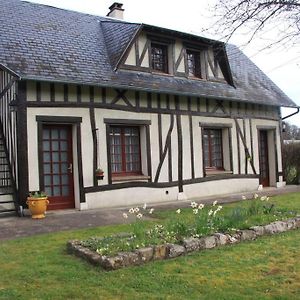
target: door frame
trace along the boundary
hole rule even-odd
[[[259,169],[260,171],[260,135],[261,131],[265,131],[267,136],[268,158],[268,165],[269,181],[269,185],[267,186],[276,186],[276,185],[279,180],[278,163],[277,142],[276,135],[277,131],[277,127],[275,126],[257,126],[258,151],[258,155]],[[259,179],[259,183],[262,184],[262,179],[260,175]]]
[[[54,116],[45,116],[37,115],[36,118],[37,123],[38,139],[38,151],[39,181],[39,187],[41,191],[43,179],[42,176],[43,175],[42,154],[42,135],[43,125],[71,125],[72,127],[73,158],[73,176],[74,196],[75,208],[80,208],[81,203],[85,203],[85,196],[83,182],[82,154],[81,141],[81,129],[82,117]]]

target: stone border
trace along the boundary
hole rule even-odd
[[[238,243],[242,241],[254,240],[258,237],[266,235],[270,235],[300,228],[300,216],[289,219],[285,221],[276,221],[264,226],[254,226],[249,229],[243,230],[238,230],[232,235],[220,233],[216,233],[210,236],[199,238],[188,238],[184,239],[182,245],[176,244],[165,244],[147,247],[136,250],[133,252],[121,252],[117,255],[112,257],[103,256],[81,245],[79,240],[72,240],[67,242],[67,249],[68,253],[73,254],[86,260],[95,266],[99,266],[106,270],[115,270],[124,267],[139,265],[152,261],[173,258],[187,254],[187,253],[209,249],[222,245]]]

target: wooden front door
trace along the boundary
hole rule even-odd
[[[269,153],[268,146],[268,131],[266,130],[260,130],[259,133],[259,154],[260,174],[260,181],[263,186],[268,186],[270,185],[269,174],[269,158],[268,151]]]
[[[42,185],[43,191],[48,195],[49,203],[48,209],[58,209],[73,208],[75,207],[74,196],[73,170],[72,131],[72,125],[43,125],[42,130],[42,176]]]

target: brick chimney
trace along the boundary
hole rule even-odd
[[[122,3],[114,2],[109,8],[110,11],[109,12],[107,15],[109,17],[115,18],[117,19],[121,19],[121,20],[123,19],[123,15],[124,9],[122,9],[123,4]]]

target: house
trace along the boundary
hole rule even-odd
[[[26,207],[26,198],[29,191],[44,190],[49,196],[50,202],[49,209],[77,208],[82,210],[112,206],[118,206],[186,199],[237,192],[254,191],[263,186],[281,187],[285,184],[282,169],[281,149],[282,137],[280,107],[298,107],[268,77],[235,46],[202,37],[150,25],[125,22],[120,19],[123,11],[122,4],[114,2],[107,17],[100,17],[17,0],[0,0],[0,40],[0,103],[1,121],[0,132],[1,145],[0,167],[2,212],[19,208]],[[97,180],[96,168],[103,168],[104,180]]]

